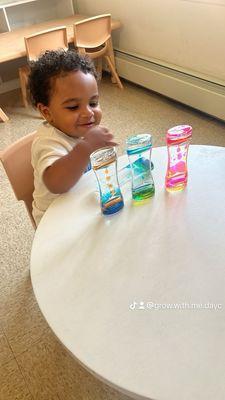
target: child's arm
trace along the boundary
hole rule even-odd
[[[98,126],[91,129],[84,138],[80,140],[71,152],[55,161],[51,166],[47,167],[43,174],[43,180],[46,186],[52,193],[59,194],[67,192],[71,187],[75,185],[80,178],[84,171],[89,161],[90,154],[94,151],[102,147],[109,146],[114,146],[118,144],[112,141],[113,135],[105,128]]]

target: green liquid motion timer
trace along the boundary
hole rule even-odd
[[[134,136],[128,137],[126,141],[126,149],[131,169],[132,177],[132,197],[135,204],[140,204],[144,202],[153,196],[155,192],[155,187],[151,171],[151,159],[152,139],[150,134],[139,134]]]

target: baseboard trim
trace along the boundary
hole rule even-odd
[[[117,50],[115,54],[117,69],[119,76],[137,84],[175,100],[199,110],[224,121],[225,121],[225,86],[196,77],[183,72],[177,71],[172,69],[149,61],[143,60],[137,57],[125,54]],[[20,84],[19,79],[14,79],[0,84],[0,94],[20,88]]]
[[[119,76],[175,100],[199,110],[225,121],[225,86],[196,77],[183,72],[177,71],[167,67],[144,60],[134,56],[125,54],[119,51],[115,51],[117,69]]]

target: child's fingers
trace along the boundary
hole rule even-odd
[[[113,134],[109,133],[108,133],[104,135],[104,138],[107,146],[117,146],[118,144],[114,139],[113,141],[114,137]]]
[[[112,141],[108,141],[106,144],[106,146],[117,146],[120,145],[116,142]]]
[[[114,135],[110,133],[104,133],[104,136],[105,140],[110,140],[114,138]]]
[[[102,131],[107,133],[108,131],[109,133],[109,129],[107,127],[100,125],[98,125],[98,129],[99,127]]]

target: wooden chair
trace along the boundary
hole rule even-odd
[[[50,29],[28,36],[24,38],[27,56],[28,61],[32,61],[37,59],[41,53],[47,50],[56,50],[61,48],[67,50],[68,48],[67,34],[65,25],[57,28]],[[30,74],[30,69],[28,65],[19,68],[19,74],[20,82],[22,93],[22,98],[24,106],[27,107],[28,105],[27,87],[29,72]]]
[[[36,225],[34,219],[32,215],[32,204],[33,198],[34,184],[33,169],[31,163],[31,146],[35,136],[36,131],[22,138],[13,143],[0,153],[0,159],[2,163],[11,185],[16,197],[19,200],[23,200],[27,209],[30,218],[34,228],[36,229]]]
[[[74,45],[79,53],[83,54],[87,54],[92,59],[98,59],[97,70],[98,74],[101,75],[102,65],[102,58],[105,59],[111,72],[112,76],[120,89],[124,88],[117,73],[115,66],[115,62],[112,44],[111,35],[111,14],[105,14],[83,20],[79,22],[74,23]]]

